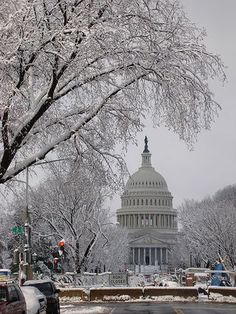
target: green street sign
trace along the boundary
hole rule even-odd
[[[14,234],[16,235],[20,235],[24,234],[24,227],[20,226],[16,226],[11,229]]]

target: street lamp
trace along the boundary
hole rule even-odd
[[[26,242],[24,246],[25,247],[24,252],[25,271],[26,275],[26,280],[33,279],[33,275],[31,263],[31,229],[32,229],[30,216],[29,207],[29,169],[30,168],[26,167],[26,182],[25,180],[26,188],[26,206],[25,213],[26,217],[25,222],[24,228],[25,226],[25,236]],[[52,160],[39,162],[32,165],[32,166],[36,166],[61,161],[68,160],[68,158],[61,158],[63,159]]]

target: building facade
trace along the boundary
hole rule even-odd
[[[129,267],[134,269],[138,272],[145,272],[158,270],[167,271],[171,262],[171,253],[176,241],[178,229],[177,228],[177,213],[172,204],[173,198],[169,190],[166,182],[162,175],[153,168],[151,162],[151,154],[148,148],[148,140],[145,136],[145,145],[143,153],[141,154],[142,160],[141,166],[128,180],[121,198],[121,208],[117,210],[117,220],[121,227],[127,228],[129,236],[130,258],[129,263]]]

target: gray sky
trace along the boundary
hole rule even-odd
[[[147,135],[149,139],[149,149],[152,154],[152,163],[156,170],[163,175],[174,198],[174,206],[176,207],[183,202],[184,199],[194,199],[199,200],[214,193],[227,185],[236,183],[236,108],[235,104],[236,78],[236,20],[235,16],[236,8],[236,0],[182,0],[185,10],[192,21],[200,28],[205,28],[207,32],[206,45],[208,50],[220,55],[227,67],[227,82],[224,86],[213,83],[212,88],[216,100],[222,107],[219,117],[213,125],[211,131],[203,131],[200,135],[198,141],[194,146],[194,151],[189,151],[185,143],[179,141],[178,136],[170,132],[164,128],[153,129],[151,126],[147,127],[143,133],[138,135],[138,147],[130,144],[126,160],[131,174],[140,167],[141,161],[141,155],[144,145],[144,136]],[[118,196],[112,206],[120,207],[120,200]]]

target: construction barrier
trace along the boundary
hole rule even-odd
[[[198,297],[198,290],[193,287],[143,287],[114,287],[110,288],[103,287],[99,288],[92,288],[87,292],[82,288],[76,288],[60,289],[59,297],[77,298],[82,301],[126,301],[144,298],[163,296],[170,296],[187,298],[190,297],[197,299]]]
[[[198,297],[198,292],[197,288],[191,287],[148,287],[144,287],[143,298],[150,297],[167,296],[176,296],[185,298],[192,297],[197,299]]]
[[[236,287],[229,287],[213,286],[209,286],[208,288],[208,292],[209,294],[214,293],[221,294],[223,296],[231,296],[236,298]]]
[[[89,301],[89,296],[85,291],[83,288],[72,288],[64,289],[60,288],[59,297],[66,297],[71,298],[75,297],[80,299],[82,301]]]
[[[94,301],[98,300],[105,301],[122,301],[132,299],[138,299],[143,297],[143,288],[141,287],[134,288],[132,287],[125,287],[107,288],[103,287],[101,288],[91,288],[90,291],[90,301]]]

